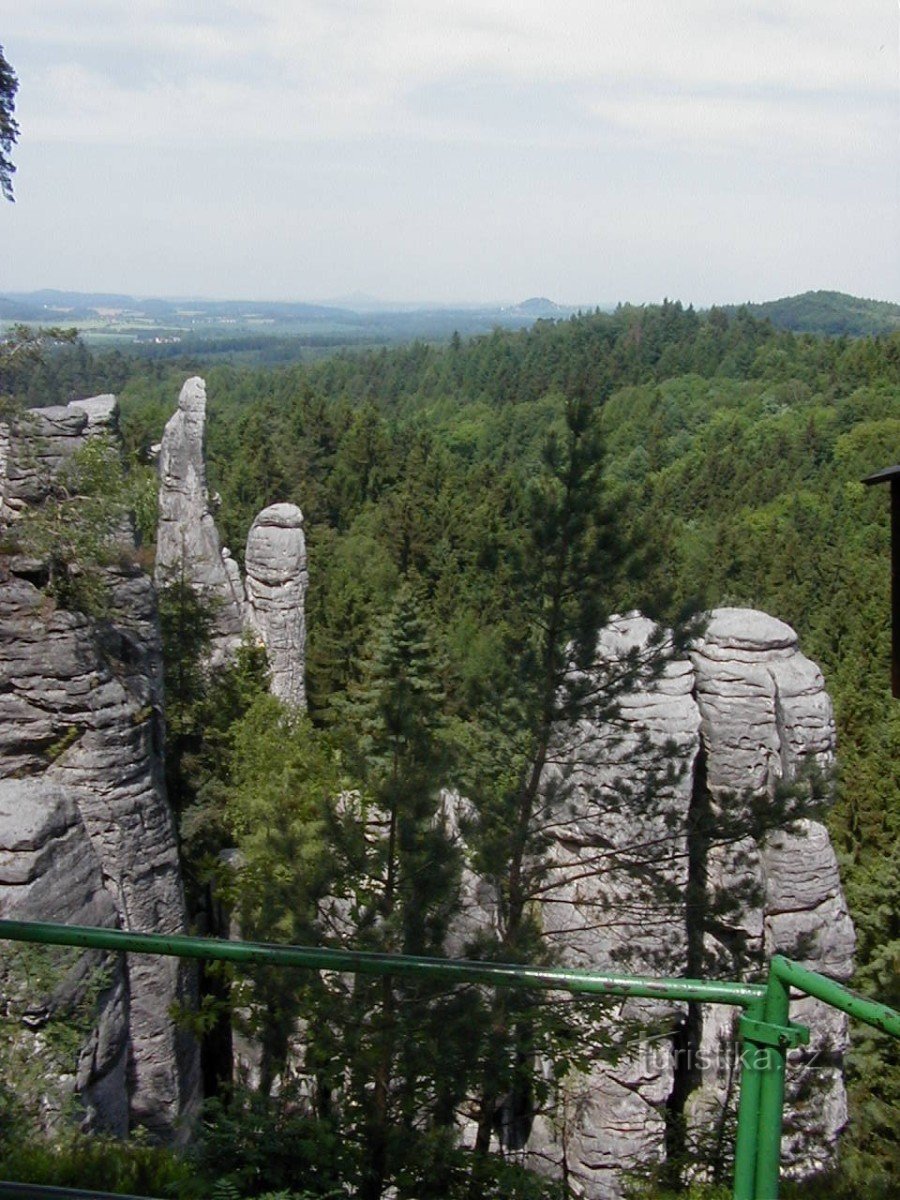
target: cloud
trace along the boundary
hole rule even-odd
[[[357,288],[419,297],[546,294],[585,301],[670,294],[696,300],[784,293],[791,285],[840,286],[866,294],[896,294],[896,8],[876,0],[561,0],[224,0],[28,0],[3,14],[3,45],[20,78],[17,205],[0,214],[11,231],[5,273],[28,287],[40,263],[44,282],[85,287],[102,270],[104,288],[322,296]]]
[[[814,149],[827,144],[842,152],[860,148],[849,129],[856,104],[882,110],[874,121],[879,138],[895,98],[895,39],[882,0],[728,3],[688,0],[674,7],[655,0],[571,0],[552,7],[543,0],[346,0],[242,0],[238,3],[161,0],[69,0],[33,0],[10,24],[9,41],[25,50],[20,107],[30,137],[43,140],[138,141],[149,143],[276,142],[386,136],[443,139],[541,136],[534,112],[544,98],[563,95],[573,140],[593,142],[614,130],[644,137],[666,136],[675,128],[682,141],[728,136],[731,143],[757,143],[777,125],[798,142],[811,137]],[[496,120],[503,92],[518,99]],[[870,148],[874,131],[871,121],[861,130]],[[474,106],[480,93],[490,101],[480,112]]]

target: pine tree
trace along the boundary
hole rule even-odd
[[[14,201],[12,177],[16,169],[9,156],[18,137],[18,125],[13,116],[15,108],[15,98],[18,88],[18,81],[14,71],[6,59],[0,45],[0,192],[10,201]]]
[[[442,712],[445,703],[438,666],[419,598],[409,585],[402,585],[384,623],[364,681],[346,709],[347,724],[356,728],[351,758],[364,785],[367,812],[356,825],[358,883],[355,900],[355,942],[365,948],[419,955],[442,955],[449,922],[458,904],[460,859],[441,821],[441,788],[447,777],[448,759]],[[359,1115],[354,1125],[361,1147],[360,1196],[365,1200],[378,1200],[388,1179],[415,1163],[415,1147],[430,1127],[451,1122],[455,1105],[446,1097],[447,1072],[440,1084],[441,1035],[446,1033],[447,1014],[458,1010],[459,998],[444,998],[432,984],[389,977],[375,980],[356,978],[343,1015],[353,1106]]]
[[[597,728],[615,723],[619,698],[641,677],[646,681],[676,649],[675,640],[626,657],[615,673],[600,679],[592,670],[598,632],[609,617],[624,583],[638,577],[641,566],[638,554],[621,535],[602,478],[603,463],[596,409],[580,396],[566,401],[561,428],[551,431],[544,448],[541,471],[528,490],[521,555],[519,589],[524,598],[519,644],[509,646],[509,662],[517,664],[502,684],[490,715],[482,722],[483,742],[465,786],[479,813],[472,834],[478,871],[495,884],[500,916],[493,946],[482,944],[479,950],[507,961],[541,961],[547,958],[534,903],[547,870],[545,830],[566,806],[566,783],[557,776],[551,784],[555,740],[562,728],[587,719]],[[554,1020],[542,1020],[536,999],[500,993],[494,998],[482,1063],[476,1151],[486,1154],[499,1119],[507,1124],[502,1136],[511,1147],[524,1142],[534,1101],[536,1055],[560,1032]]]

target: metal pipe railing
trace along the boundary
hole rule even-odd
[[[255,965],[261,964],[374,975],[418,975],[451,985],[466,983],[487,986],[559,991],[594,996],[615,996],[727,1004],[744,1010],[738,1026],[743,1047],[734,1175],[734,1200],[777,1200],[784,1101],[786,1058],[789,1049],[809,1042],[809,1029],[789,1021],[789,1002],[791,986],[892,1035],[900,1037],[900,1014],[887,1006],[859,996],[836,983],[779,955],[772,958],[766,984],[674,978],[654,978],[563,968],[441,959],[314,947],[289,946],[33,922],[0,920],[0,939]],[[76,1197],[85,1193],[64,1189],[16,1191],[29,1185],[0,1184],[0,1195],[49,1195]]]
[[[182,935],[151,934],[80,926],[0,920],[0,939],[231,962],[244,965],[271,965],[374,975],[412,974],[453,985],[463,983],[587,994],[720,1003],[743,1007],[753,1004],[765,994],[765,985],[758,984],[645,977],[560,968],[433,958],[338,949],[235,941]]]

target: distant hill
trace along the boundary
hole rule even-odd
[[[865,336],[890,333],[900,330],[900,304],[856,297],[840,292],[818,290],[767,302],[742,306],[754,316],[770,320],[776,327],[792,331],[831,335]],[[733,315],[740,306],[724,306],[726,311]]]
[[[253,338],[255,351],[261,339],[312,339],[319,348],[346,345],[380,345],[415,340],[446,341],[456,332],[465,336],[488,333],[498,326],[512,329],[528,327],[541,317],[561,318],[575,311],[540,297],[511,307],[465,305],[455,307],[394,305],[364,296],[355,297],[356,307],[277,301],[208,300],[201,298],[167,299],[44,289],[36,292],[0,292],[0,325],[18,321],[75,326],[90,343],[138,347],[171,346],[173,354],[209,348],[213,341],[224,354],[246,349],[247,337]]]
[[[216,345],[220,353],[258,352],[260,340],[281,338],[287,355],[297,357],[296,345],[290,350],[289,339],[303,339],[320,350],[339,346],[384,345],[416,340],[444,342],[455,332],[466,337],[490,332],[496,328],[527,328],[539,320],[561,321],[579,310],[544,297],[530,297],[512,305],[396,305],[359,294],[343,298],[346,304],[139,297],[116,293],[90,293],[45,289],[32,292],[0,292],[0,327],[17,321],[75,326],[89,342],[138,349],[167,345],[173,353],[193,352]],[[740,308],[785,330],[831,336],[885,334],[900,330],[900,304],[859,298],[837,292],[817,291],[757,304],[718,306],[733,316]],[[244,344],[252,337],[253,348]]]
[[[560,305],[545,297],[534,297],[521,302],[504,310],[506,313],[539,318],[561,318],[572,314],[575,310],[570,307]]]

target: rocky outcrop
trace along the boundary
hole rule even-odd
[[[125,558],[107,571],[108,613],[101,619],[59,607],[41,588],[41,563],[14,555],[3,558],[0,587],[0,844],[4,849],[0,912],[5,917],[110,924],[151,932],[182,932],[186,921],[173,821],[165,795],[162,766],[161,661],[153,584]],[[111,964],[110,985],[97,995],[98,1019],[86,1032],[72,1082],[94,1123],[120,1130],[125,1116],[166,1139],[177,1135],[180,1121],[196,1105],[199,1081],[197,1051],[192,1038],[176,1029],[169,1010],[193,997],[193,973],[176,960],[133,955]],[[95,431],[113,429],[116,411],[110,398],[95,398],[59,409],[37,410],[12,433],[4,481],[4,504],[8,518],[39,499],[54,473]],[[59,983],[59,1004],[72,1003],[71,972]]]
[[[851,974],[854,937],[826,830],[808,817],[786,824],[779,793],[808,768],[827,771],[834,758],[834,724],[821,673],[799,650],[793,629],[769,616],[749,610],[715,610],[688,657],[670,662],[621,699],[619,717],[611,729],[584,724],[562,732],[558,771],[567,778],[565,816],[552,831],[551,873],[542,897],[543,926],[561,961],[570,966],[627,970],[631,973],[752,977],[767,956],[782,952],[841,981]],[[670,1122],[683,1118],[690,1132],[687,1152],[699,1155],[699,1140],[736,1101],[733,1011],[716,1006],[667,1006],[630,1000],[616,1011],[616,1024],[631,1018],[656,1034],[648,1040],[633,1037],[614,1066],[599,1061],[580,1076],[567,1078],[555,1111],[537,1120],[529,1147],[534,1165],[564,1170],[576,1195],[603,1199],[620,1195],[619,1172],[623,1165],[663,1161]],[[800,1174],[828,1163],[847,1114],[839,1061],[847,1043],[844,1017],[807,999],[795,1004],[792,1018],[812,1024],[812,1045],[790,1055],[786,1149]],[[652,625],[641,617],[615,620],[599,639],[597,674],[649,643]],[[773,826],[758,820],[761,803]]]
[[[181,390],[177,410],[166,425],[158,457],[160,480],[155,576],[158,587],[173,582],[187,582],[208,601],[212,609],[215,632],[214,659],[223,662],[239,643],[243,625],[244,594],[237,565],[222,547],[211,509],[207,487],[204,442],[206,411],[206,391],[204,379],[194,377],[187,380]]]
[[[126,971],[119,957],[92,952],[82,954],[45,947],[15,946],[4,952],[0,974],[0,986],[8,1010],[19,1015],[20,1029],[10,1033],[3,1050],[4,1079],[17,1078],[20,1101],[38,1103],[51,1122],[62,1116],[75,1093],[83,1105],[85,1124],[122,1135],[129,1129],[126,1073],[129,1050]],[[104,885],[102,867],[70,790],[42,778],[0,779],[0,912],[18,919],[111,927],[118,925],[116,904]],[[57,1024],[84,1022],[90,1027],[75,1059],[55,1050],[51,1033]],[[39,1074],[27,1071],[27,1062],[34,1057],[35,1039],[39,1042],[42,1060]]]
[[[307,565],[302,511],[294,504],[278,503],[266,508],[256,517],[249,531],[245,553],[246,585],[245,619],[248,626],[257,633],[266,649],[271,676],[271,692],[284,702],[305,709],[305,654],[306,632],[304,603],[307,586]]]
[[[248,535],[245,556],[246,582],[237,563],[219,540],[207,489],[204,444],[206,393],[204,380],[194,376],[183,385],[177,410],[166,426],[159,454],[160,490],[156,570],[157,584],[163,586],[172,581],[185,581],[212,604],[215,629],[212,662],[214,666],[226,661],[235,651],[245,630],[259,639],[266,650],[271,676],[271,692],[290,705],[305,708],[305,597],[307,586],[307,564],[302,512],[295,504],[279,503],[267,507],[255,518]]]
[[[117,402],[112,395],[102,395],[60,406],[29,410],[17,419],[13,425],[0,425],[0,522],[14,519],[30,504],[39,502],[46,494],[49,482],[58,476],[63,467],[84,443],[84,438],[95,433],[113,433],[117,427]]]
[[[587,721],[560,733],[557,771],[564,779],[564,817],[551,829],[550,872],[541,903],[544,932],[559,960],[567,966],[653,975],[684,974],[688,955],[686,900],[688,884],[688,825],[693,773],[700,746],[700,718],[693,695],[694,679],[690,662],[671,660],[657,676],[652,664],[658,653],[648,649],[655,629],[649,620],[634,618],[611,623],[598,640],[598,674],[616,674],[615,666],[637,651],[647,653],[640,688],[622,694],[614,722],[597,727]],[[617,1063],[600,1063],[566,1080],[555,1110],[535,1123],[533,1165],[552,1163],[568,1178],[575,1194],[594,1197],[616,1196],[621,1165],[661,1162],[666,1151],[666,1103],[675,1085],[674,1063],[669,1040],[641,1042],[639,1030],[672,1029],[681,1018],[678,1005],[632,999],[618,1005],[606,1036],[622,1044]]]

